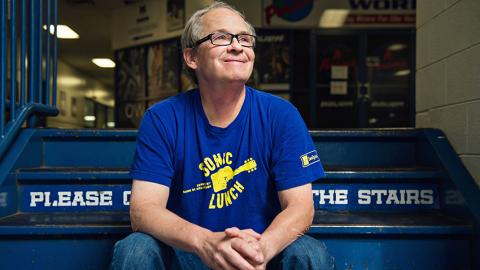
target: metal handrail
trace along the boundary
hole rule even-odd
[[[30,127],[35,123],[35,119],[40,115],[49,116],[59,114],[56,105],[57,45],[57,0],[1,0],[0,5],[0,160],[26,121]],[[53,35],[51,43],[50,30],[53,25]],[[17,31],[17,26],[20,26],[20,31]]]

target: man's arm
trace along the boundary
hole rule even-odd
[[[168,245],[177,247],[190,252],[195,252],[209,267],[225,269],[254,269],[253,266],[236,251],[231,248],[231,238],[227,237],[224,232],[219,232],[215,233],[187,221],[170,211],[166,207],[169,194],[169,188],[163,185],[145,181],[138,180],[134,180],[132,186],[132,191],[130,203],[130,212],[132,227],[133,231],[141,231],[149,234]]]
[[[314,213],[313,200],[311,184],[309,183],[304,185],[284,190],[278,192],[280,202],[282,210],[275,218],[262,235],[260,240],[260,244],[264,259],[265,264],[285,248],[308,230],[312,222]],[[239,237],[247,240],[252,241],[251,234],[244,231],[228,229],[226,232],[229,237]],[[246,253],[249,247],[238,246],[234,245],[234,248],[242,254]]]
[[[271,260],[271,259],[299,237],[306,233],[312,222],[314,214],[313,198],[312,193],[312,187],[310,183],[304,185],[278,192],[280,202],[282,210],[275,218],[270,225],[264,232],[260,241],[267,261]]]

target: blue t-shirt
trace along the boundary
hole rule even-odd
[[[157,103],[146,111],[138,133],[136,153],[131,171],[131,178],[154,182],[170,187],[170,193],[167,208],[188,221],[213,231],[222,231],[227,228],[235,226],[241,229],[251,228],[261,234],[281,210],[277,192],[311,182],[323,176],[324,172],[308,131],[297,109],[287,101],[272,95],[247,87],[244,103],[238,116],[227,128],[221,128],[210,125],[202,107],[198,88]]]

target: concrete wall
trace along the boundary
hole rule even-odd
[[[416,98],[416,127],[431,127],[443,129],[456,151],[480,186],[480,0],[419,0],[417,4],[417,33]]]

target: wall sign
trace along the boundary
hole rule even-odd
[[[266,27],[270,26],[311,27],[346,27],[350,28],[360,27],[364,28],[393,27],[414,27],[416,16],[416,0],[291,0],[287,1],[273,0],[264,0],[262,8],[262,25]]]

